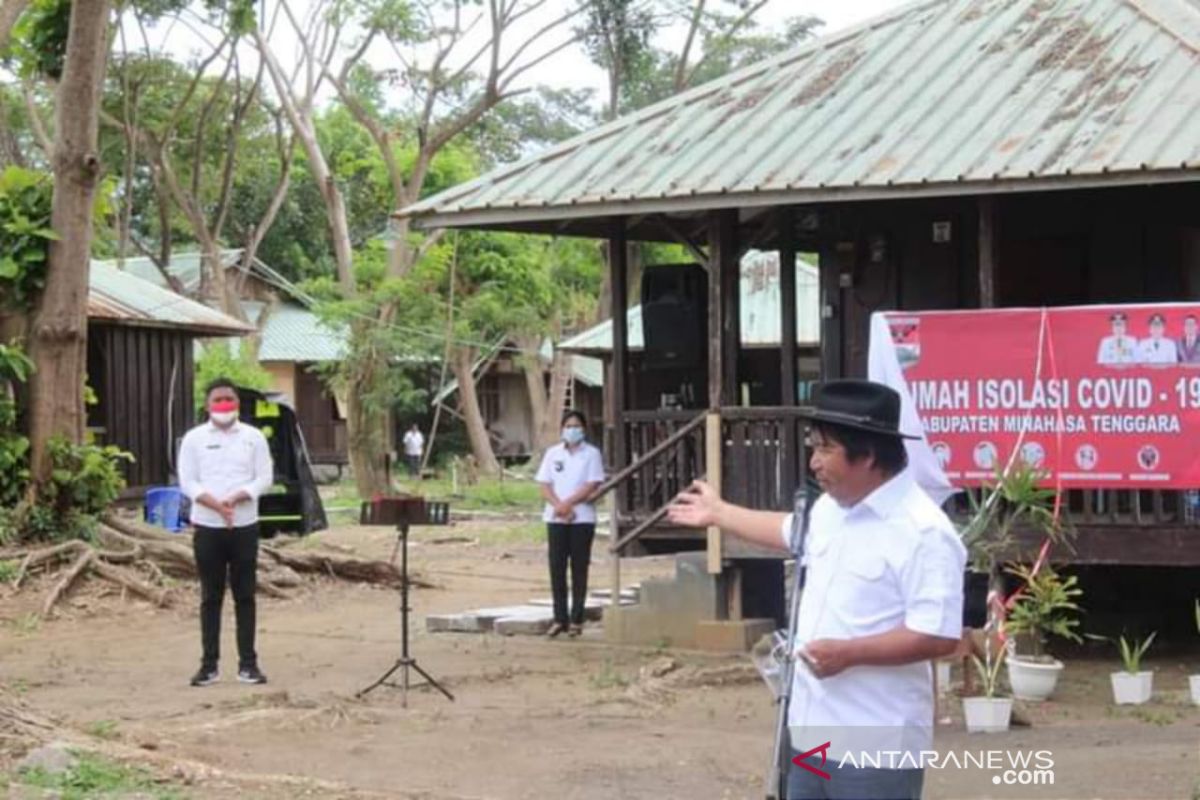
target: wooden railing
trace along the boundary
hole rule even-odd
[[[801,470],[800,460],[803,456],[803,409],[791,407],[737,408],[721,409],[723,443],[722,452],[722,497],[738,504],[765,510],[791,510],[793,503],[793,496]]]
[[[626,436],[626,448],[632,468],[618,488],[618,509],[624,515],[642,519],[660,510],[704,472],[704,412],[688,411],[668,411],[664,412],[627,412],[624,416],[624,432]]]
[[[1066,492],[1064,511],[1075,527],[1114,527],[1139,528],[1163,526],[1182,527],[1200,527],[1200,496],[1193,491],[1101,489],[1071,489]],[[971,488],[953,500],[951,510],[955,516],[964,517],[971,513],[971,502],[967,495],[973,495],[977,502],[984,490]]]

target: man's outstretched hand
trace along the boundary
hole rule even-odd
[[[676,497],[668,512],[668,518],[672,523],[691,527],[706,527],[715,525],[723,502],[715,489],[705,482],[697,480],[692,483],[690,487]]]

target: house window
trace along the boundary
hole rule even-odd
[[[494,422],[500,418],[500,393],[497,377],[489,375],[481,378],[477,384],[477,393],[481,414],[485,422]]]

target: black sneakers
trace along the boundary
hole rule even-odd
[[[240,667],[238,674],[238,681],[242,683],[253,684],[265,684],[268,682],[266,676],[259,670],[257,666]]]
[[[190,685],[194,687],[201,687],[210,685],[216,683],[219,679],[219,671],[215,668],[201,667],[197,673],[191,678]]]

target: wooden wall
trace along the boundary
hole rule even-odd
[[[104,443],[117,445],[134,456],[135,462],[124,467],[130,491],[137,491],[149,486],[168,484],[173,472],[177,443],[194,423],[193,392],[194,379],[193,336],[179,331],[91,323],[88,329],[88,380],[99,401],[88,409],[88,426],[102,430],[97,437]]]

